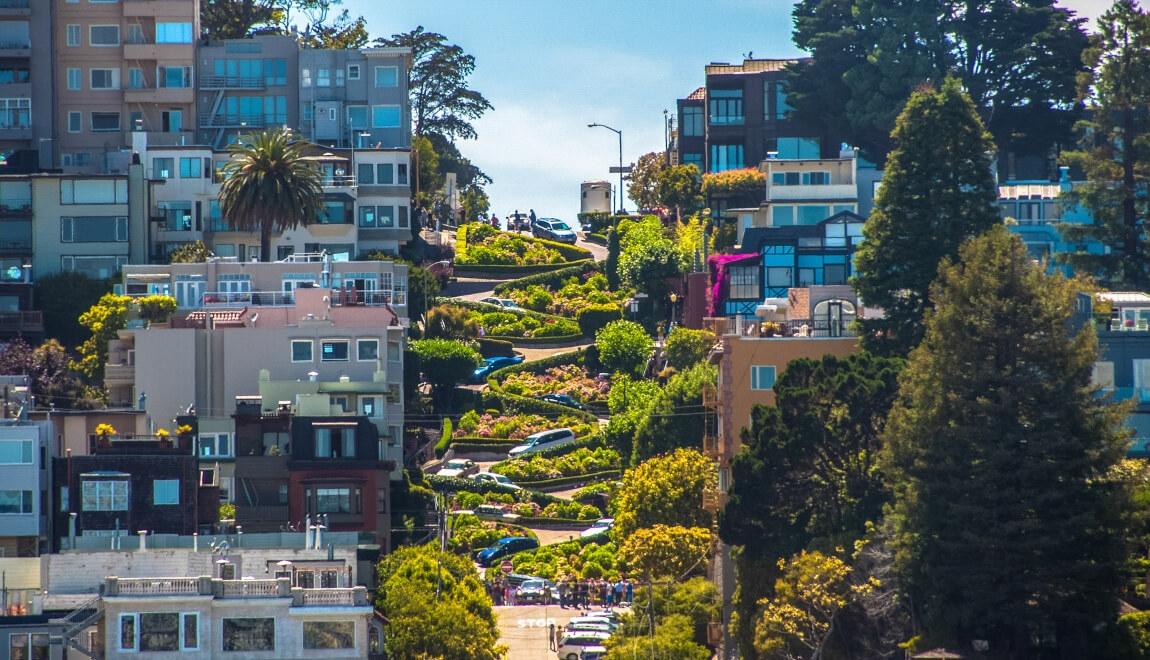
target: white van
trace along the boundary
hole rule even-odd
[[[508,456],[514,458],[538,452],[547,449],[564,446],[575,442],[576,438],[574,432],[568,428],[563,428],[535,433],[525,438],[523,443],[511,449]]]
[[[563,636],[559,643],[557,654],[558,660],[580,660],[584,653],[605,653],[605,641],[610,637],[610,633],[595,631],[572,631]]]

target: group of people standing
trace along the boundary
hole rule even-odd
[[[593,607],[608,608],[629,605],[633,602],[634,584],[630,579],[621,578],[613,582],[605,579],[578,579],[565,577],[559,580],[557,587],[559,604],[563,608],[587,609]]]

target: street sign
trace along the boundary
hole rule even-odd
[[[628,174],[632,172],[633,166],[627,165],[628,166],[619,167],[615,166],[609,167],[609,173],[619,173]]]
[[[513,563],[509,560],[503,560],[500,566],[501,571],[505,574],[510,574],[513,569]]]

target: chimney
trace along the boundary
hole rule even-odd
[[[147,551],[147,544],[146,540],[147,536],[147,530],[138,530],[139,540],[139,551],[142,553]]]

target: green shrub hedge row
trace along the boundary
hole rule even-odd
[[[563,366],[571,364],[583,364],[584,348],[578,350],[560,353],[542,359],[524,362],[499,369],[489,375],[489,383],[493,379],[501,383],[503,379],[511,374],[525,372],[536,374],[541,374],[552,367]]]
[[[586,235],[585,240],[589,242],[598,244],[603,245],[607,245],[608,239],[605,234],[595,233],[591,233]]]
[[[568,500],[544,493],[526,490],[518,490],[490,482],[481,482],[455,477],[441,477],[437,475],[425,475],[424,480],[429,487],[438,492],[461,491],[480,493],[488,493],[493,492],[510,494],[514,496],[518,493],[524,493],[531,501],[544,507],[552,503],[564,503]]]
[[[453,424],[449,418],[444,418],[443,422],[443,426],[440,438],[435,447],[435,454],[437,458],[441,458],[447,450],[451,442],[453,433]]]
[[[578,417],[591,424],[597,424],[597,419],[594,415],[565,406],[538,399],[507,393],[499,389],[494,389],[490,387],[484,391],[483,405],[487,408],[498,408],[504,412],[542,415],[548,417],[555,417],[561,414],[572,415]]]
[[[556,488],[568,486],[576,484],[586,484],[613,479],[618,479],[623,471],[615,469],[603,471],[589,474],[565,477],[561,477],[553,479],[530,481],[517,481],[516,484],[526,488],[545,490],[549,488]]]
[[[484,358],[493,357],[509,357],[514,355],[514,346],[512,341],[499,339],[495,339],[488,337],[482,337],[477,339],[478,350]]]
[[[566,268],[576,264],[587,265],[595,263],[593,259],[589,258],[577,261],[553,264],[512,265],[476,264],[460,264],[453,267],[456,277],[472,274],[484,274],[509,276],[520,275],[520,276],[553,271]]]
[[[588,337],[581,333],[579,334],[574,334],[540,337],[513,337],[491,336],[490,338],[499,341],[509,342],[515,345],[521,345],[525,346],[536,345],[552,345],[575,344],[582,342]]]
[[[499,311],[514,314],[518,316],[526,316],[534,318],[541,322],[562,320],[571,321],[561,316],[547,314],[520,308],[501,308],[495,305],[470,300],[445,297],[437,297],[432,300],[431,305],[446,304],[486,313]]]
[[[585,264],[579,261],[580,265],[566,265],[562,268],[546,272],[538,273],[500,283],[494,290],[496,295],[503,295],[508,291],[526,289],[533,285],[540,285],[550,289],[559,289],[565,281],[573,277],[579,277],[589,270],[598,270],[597,264]]]

